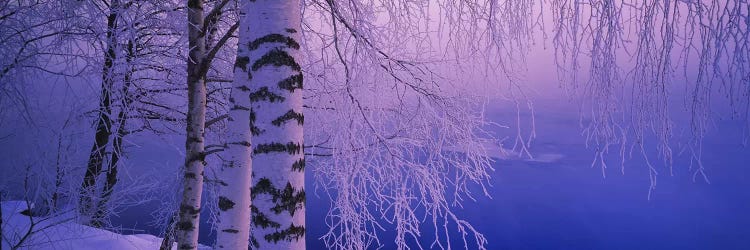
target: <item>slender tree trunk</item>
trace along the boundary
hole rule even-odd
[[[131,84],[131,78],[133,69],[131,64],[134,56],[133,43],[131,39],[127,46],[126,65],[130,67],[130,71],[125,73],[124,80],[124,84],[122,90],[122,98],[120,101],[121,107],[116,118],[117,128],[112,143],[112,152],[108,164],[108,168],[105,176],[106,178],[99,201],[92,219],[91,224],[96,227],[103,226],[107,211],[107,206],[117,181],[119,161],[123,153],[123,140],[127,132],[126,127],[127,113],[133,98],[128,95]]]
[[[62,135],[58,135],[58,141],[56,158],[55,173],[55,184],[53,193],[51,199],[51,204],[50,208],[54,211],[58,209],[59,197],[60,189],[61,189],[64,176],[64,172],[61,165],[62,145]]]
[[[99,106],[99,115],[95,135],[95,141],[92,147],[80,192],[79,211],[84,223],[90,223],[91,218],[96,209],[93,199],[96,195],[96,179],[101,174],[103,162],[106,154],[106,147],[109,142],[109,138],[111,134],[111,92],[114,84],[113,73],[113,65],[116,55],[116,36],[119,2],[118,0],[112,0],[110,7],[110,12],[107,18],[107,31],[106,35],[107,49],[104,55],[105,59],[102,71],[102,79],[101,94]]]
[[[4,238],[2,224],[3,226],[2,208],[0,207],[0,250],[2,250],[2,249]],[[0,191],[0,206],[2,205],[3,197],[4,193],[1,189]]]
[[[175,231],[174,226],[175,222],[174,219],[174,215],[173,217],[172,215],[167,224],[167,229],[166,227],[164,237],[160,246],[159,250],[171,250],[173,245],[175,241]]]
[[[249,43],[248,38],[250,31],[245,18],[246,9],[240,9],[239,47],[235,64],[233,84],[229,101],[231,106],[229,111],[227,136],[228,140],[224,151],[225,159],[218,175],[220,182],[218,208],[220,209],[217,227],[217,236],[216,249],[247,249],[250,231],[251,207],[250,193],[252,172],[251,149],[251,117],[250,86],[251,77],[246,66],[249,62],[249,49],[241,49]]]
[[[188,108],[186,134],[186,149],[185,170],[183,181],[183,196],[180,206],[176,231],[179,249],[196,249],[198,244],[199,226],[205,161],[204,142],[205,117],[206,109],[206,88],[204,78],[201,72],[201,68],[205,55],[205,34],[201,29],[204,22],[203,5],[202,0],[188,0],[188,22],[189,56],[187,64]]]
[[[303,79],[300,66],[298,62],[301,56],[299,43],[301,24],[301,0],[281,1],[261,0],[248,2],[245,8],[248,39],[249,43],[239,45],[239,50],[249,55],[248,59],[241,58],[237,61],[248,62],[243,68],[247,71],[250,87],[250,127],[253,134],[253,185],[251,194],[253,209],[251,246],[260,249],[305,249],[305,208],[303,139],[302,88]]]

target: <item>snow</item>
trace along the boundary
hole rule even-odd
[[[27,232],[32,219],[38,223],[32,228],[33,234],[21,245],[20,249],[78,249],[82,250],[93,249],[125,250],[140,249],[159,249],[162,239],[155,236],[146,234],[124,235],[105,230],[82,225],[75,223],[72,216],[64,214],[51,218],[28,217],[20,213],[29,207],[22,201],[5,201],[1,203],[2,209],[2,220],[3,249],[11,249],[9,242],[17,243],[23,236]],[[199,246],[199,249],[211,249],[205,246]],[[173,249],[177,249],[175,244]]]

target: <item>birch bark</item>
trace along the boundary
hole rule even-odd
[[[250,230],[251,208],[250,192],[252,168],[251,153],[251,140],[252,136],[250,118],[251,114],[249,93],[251,88],[250,81],[252,76],[248,72],[247,65],[249,61],[249,52],[241,47],[247,44],[250,31],[245,20],[245,9],[240,9],[240,15],[239,41],[240,47],[237,52],[234,71],[234,80],[229,101],[231,106],[229,110],[227,140],[222,166],[218,175],[220,182],[218,206],[219,210],[216,249],[247,249]]]
[[[300,57],[299,32],[301,28],[301,4],[299,0],[283,1],[265,1],[251,2],[247,8],[249,30],[253,30],[246,48],[250,55],[248,70],[252,75],[250,99],[251,103],[251,129],[254,133],[253,157],[254,171],[252,195],[254,210],[252,222],[252,246],[259,249],[305,249],[305,209],[303,135],[302,92],[303,79],[299,62]]]
[[[235,80],[231,101],[233,106],[230,115],[230,134],[227,152],[229,157],[222,170],[226,177],[219,201],[221,213],[217,248],[243,249],[247,247],[247,225],[248,211],[252,216],[251,222],[252,232],[250,246],[255,249],[305,249],[305,209],[303,135],[302,92],[302,72],[298,62],[300,58],[299,31],[301,27],[301,4],[300,0],[284,1],[247,1],[243,6],[240,24],[240,37],[237,60],[235,66]],[[250,193],[247,185],[251,177],[253,185]],[[249,160],[252,153],[252,166]]]
[[[188,108],[186,132],[186,148],[185,171],[183,183],[183,195],[179,210],[178,221],[176,225],[177,233],[178,249],[196,249],[198,244],[198,225],[200,220],[201,200],[205,164],[204,139],[206,104],[206,91],[205,80],[201,71],[205,55],[205,34],[202,30],[204,21],[202,0],[189,0],[188,5],[188,24],[189,56],[187,64]]]

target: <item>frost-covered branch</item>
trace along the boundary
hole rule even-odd
[[[553,39],[559,74],[571,92],[585,100],[584,106],[588,109],[583,125],[588,144],[596,147],[599,166],[607,167],[603,157],[610,146],[618,146],[623,172],[627,148],[638,149],[649,167],[652,181],[651,190],[655,187],[656,172],[646,152],[654,149],[672,173],[673,156],[672,141],[676,128],[673,120],[676,111],[669,106],[676,95],[684,96],[685,110],[690,113],[690,142],[688,148],[695,176],[708,181],[702,161],[702,142],[712,118],[715,95],[720,93],[732,109],[731,116],[750,124],[748,116],[750,97],[750,74],[748,30],[750,6],[747,1],[738,0],[658,1],[608,0],[584,1],[547,0],[553,15]],[[645,149],[646,141],[655,141],[657,146],[653,149]]]
[[[394,241],[399,249],[414,247],[411,242],[423,242],[426,237],[434,240],[433,246],[416,246],[450,248],[453,243],[448,233],[459,232],[466,248],[484,248],[487,240],[467,222],[456,216],[456,209],[467,200],[473,200],[472,187],[479,187],[479,195],[487,195],[484,186],[488,184],[492,167],[482,142],[494,140],[482,129],[486,124],[482,106],[485,95],[467,87],[486,80],[492,81],[492,89],[503,85],[503,97],[525,101],[515,71],[520,67],[532,33],[530,29],[539,25],[539,20],[530,16],[535,1],[307,1],[304,10],[303,39],[306,52],[305,79],[306,130],[306,140],[316,145],[305,148],[311,168],[315,173],[317,186],[333,200],[326,221],[330,230],[322,238],[328,247],[339,249],[365,249],[383,244],[378,232],[391,229],[397,232]],[[422,235],[424,226],[434,226],[435,235]],[[508,85],[497,83],[510,78]],[[518,143],[526,145],[529,141],[524,138]]]

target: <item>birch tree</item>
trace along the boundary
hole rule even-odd
[[[188,34],[189,48],[187,64],[188,107],[186,131],[186,149],[185,168],[183,184],[183,194],[179,209],[179,220],[177,224],[178,249],[193,249],[197,248],[198,233],[197,226],[200,217],[201,197],[203,188],[204,168],[204,133],[206,98],[206,85],[200,71],[200,64],[205,58],[205,43],[203,29],[204,18],[203,13],[203,3],[199,0],[188,1]]]
[[[406,2],[317,1],[287,2],[254,1],[242,3],[241,33],[235,69],[227,160],[222,167],[224,181],[219,201],[220,215],[218,248],[245,248],[246,224],[240,224],[248,208],[252,208],[250,246],[254,248],[297,249],[304,247],[304,194],[302,170],[314,163],[317,182],[333,201],[327,217],[329,232],[322,238],[330,248],[361,249],[381,245],[378,231],[388,228],[397,230],[395,241],[400,249],[407,248],[407,239],[420,239],[423,220],[416,214],[425,214],[435,229],[434,246],[451,247],[450,231],[457,230],[463,237],[464,246],[484,247],[486,239],[466,221],[460,219],[451,207],[473,197],[468,187],[473,183],[486,195],[484,187],[489,179],[490,163],[482,143],[493,142],[483,131],[484,121],[478,96],[451,89],[461,73],[442,75],[435,70],[448,65],[436,61],[466,62],[470,57],[484,55],[490,64],[507,66],[506,76],[515,65],[512,48],[523,48],[511,39],[527,39],[529,33],[511,23],[515,16],[498,14],[500,10],[527,11],[532,6],[526,2],[520,3],[439,2],[434,6],[428,1]],[[426,21],[434,10],[444,11],[449,18],[441,22],[444,34],[457,37],[449,42],[434,42],[432,23]],[[252,206],[243,193],[249,173],[253,173]],[[301,135],[304,116],[308,117],[306,137],[312,140],[303,146]],[[298,97],[305,99],[303,116]],[[509,84],[509,89],[518,94],[517,85]],[[306,89],[302,93],[303,74]],[[468,21],[464,15],[477,17]],[[311,158],[301,158],[302,151]]]
[[[302,74],[299,62],[300,53],[299,34],[301,27],[300,1],[255,1],[243,3],[242,8],[240,38],[235,69],[235,80],[232,91],[226,161],[222,167],[223,186],[220,192],[219,203],[220,214],[218,227],[217,248],[244,249],[248,244],[251,210],[253,228],[250,243],[254,249],[303,249],[305,245],[305,208],[303,139],[302,128],[304,120],[302,113]],[[251,195],[249,196],[251,175],[253,182]]]
[[[204,13],[204,0],[190,0],[187,7],[188,29],[188,45],[189,49],[187,63],[188,108],[186,130],[186,153],[182,195],[176,229],[178,248],[183,249],[195,249],[198,245],[198,224],[200,220],[201,200],[203,190],[205,161],[206,154],[205,147],[206,105],[207,104],[206,75],[213,59],[237,28],[238,24],[232,25],[224,35],[210,49],[206,45],[206,40],[210,35],[211,25],[215,15],[219,15],[229,0],[218,1],[208,13]]]

